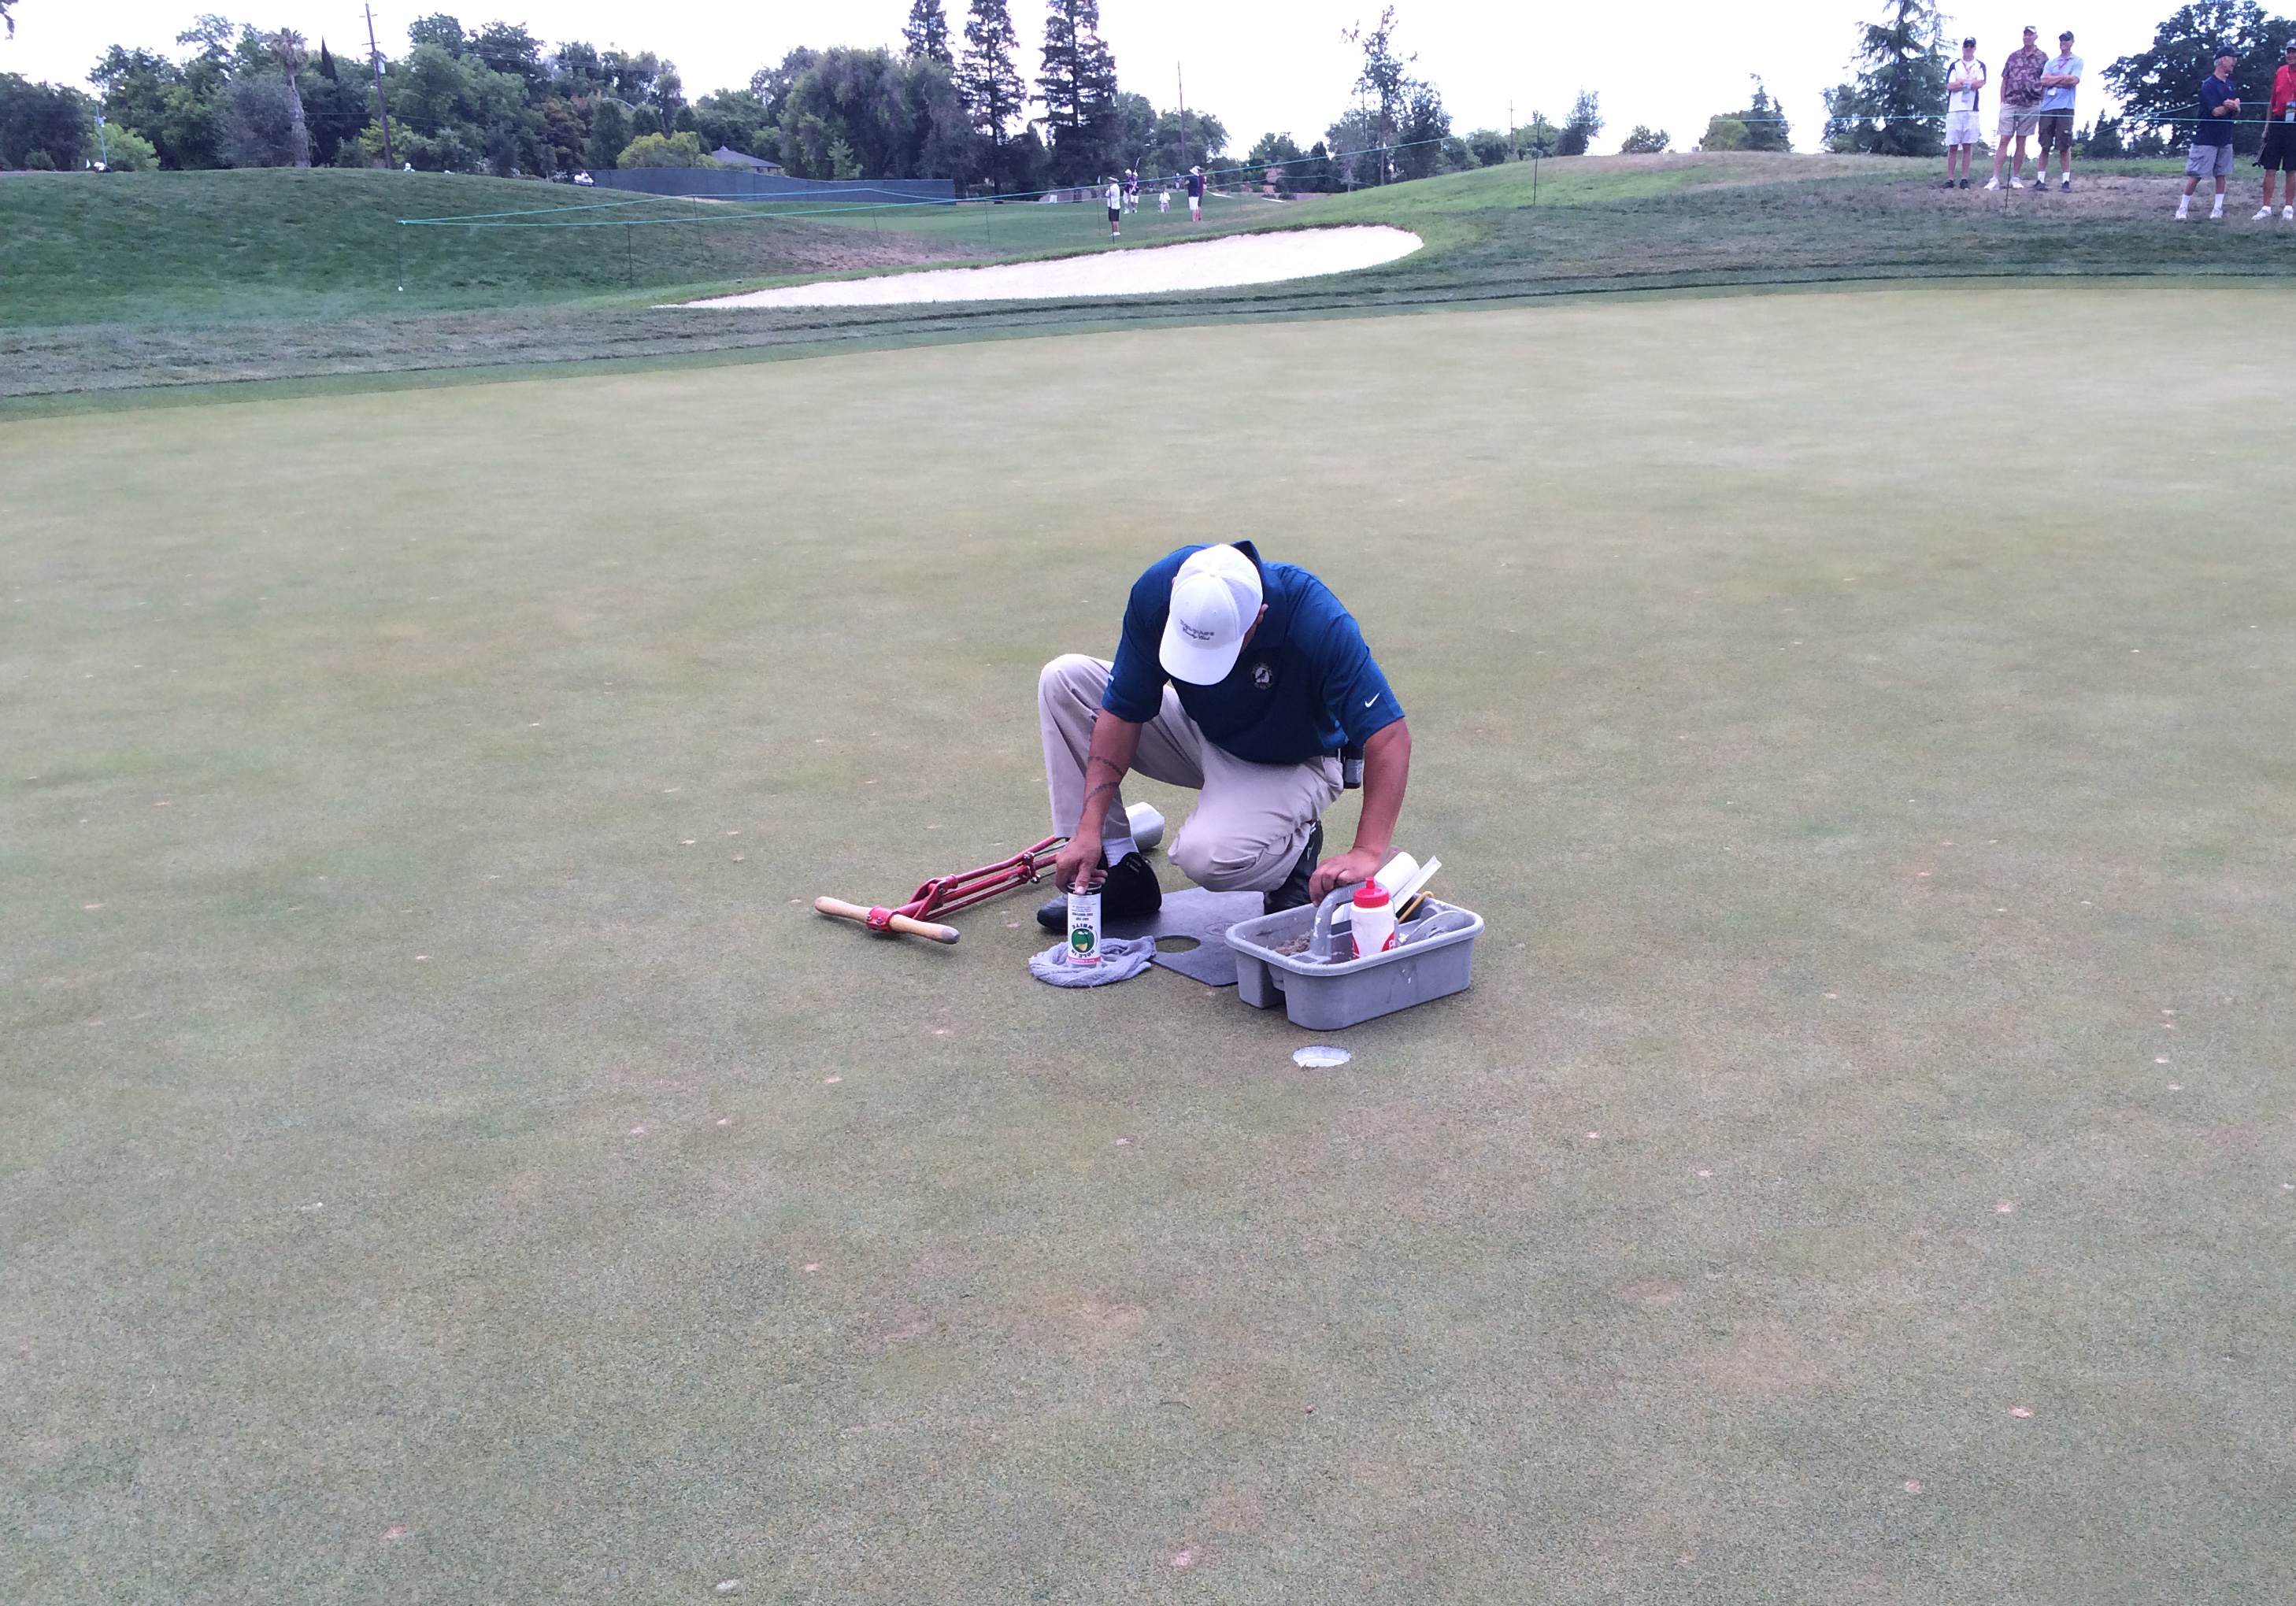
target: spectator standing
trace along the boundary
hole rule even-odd
[[[1169,181],[1166,181],[1159,191],[1160,214],[1168,213],[1172,197],[1172,192]]]
[[[2037,45],[2038,29],[2030,24],[2022,29],[2022,46],[2005,60],[2000,90],[2002,102],[1993,176],[1987,187],[1988,191],[2000,189],[2005,158],[2009,158],[2013,138],[2015,156],[2009,163],[2009,188],[2022,189],[2021,174],[2028,136],[2035,134],[2038,126],[2038,108],[2044,93],[2039,81],[2048,59]]]
[[[2275,172],[2283,174],[2283,219],[2296,220],[2296,41],[2291,41],[2284,49],[2283,64],[2276,70],[2267,112],[2263,147],[2257,162],[2264,170],[2262,204],[2254,220],[2271,217]]]
[[[2068,29],[2058,37],[2058,54],[2047,62],[2039,79],[2043,91],[2038,120],[2038,188],[2046,189],[2048,160],[2053,148],[2059,157],[2060,190],[2069,193],[2075,96],[2085,67],[2081,58],[2072,53],[2074,35]]]
[[[1125,210],[1136,215],[1138,209],[1140,180],[1136,169],[1128,168],[1123,174],[1125,205]]]
[[[1187,178],[1187,192],[1192,222],[1201,223],[1201,208],[1205,182],[1203,168],[1200,166],[1192,167]]]
[[[2210,218],[2222,218],[2226,180],[2233,168],[2232,131],[2241,103],[2230,80],[2238,58],[2235,52],[2220,47],[2216,58],[2214,74],[2202,81],[2198,89],[2194,136],[2189,148],[2186,175],[2176,217],[2179,221],[2187,218],[2190,201],[2202,176],[2213,176],[2215,194]]]
[[[1948,106],[1947,122],[1948,174],[1944,187],[1967,189],[1973,151],[1981,139],[1980,108],[1981,91],[1988,80],[1987,65],[1975,58],[1976,40],[1972,37],[1964,38],[1960,58],[1949,66],[1947,81]]]
[[[1124,194],[1119,178],[1111,177],[1106,181],[1104,194],[1111,238],[1120,237],[1120,221]]]

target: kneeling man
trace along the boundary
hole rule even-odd
[[[1200,791],[1197,806],[1169,844],[1169,856],[1191,880],[1214,891],[1260,890],[1267,913],[1316,900],[1335,886],[1367,880],[1388,858],[1407,781],[1411,742],[1402,710],[1351,617],[1318,578],[1300,567],[1262,561],[1250,543],[1182,547],[1150,567],[1132,588],[1113,664],[1076,653],[1055,659],[1040,674],[1039,712],[1054,832],[1070,839],[1055,859],[1055,884],[1066,889],[1100,885],[1107,920],[1152,914],[1161,905],[1157,880],[1131,839],[1120,785],[1129,771]],[[1361,750],[1365,792],[1355,843],[1349,852],[1323,861],[1321,816],[1342,791],[1341,753]],[[1047,929],[1065,930],[1065,906],[1056,898],[1038,913]]]

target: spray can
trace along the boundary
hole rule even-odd
[[[1351,922],[1357,959],[1367,957],[1396,946],[1396,926],[1389,892],[1375,881],[1360,884],[1353,896]]]
[[[1069,922],[1068,962],[1073,966],[1093,966],[1102,963],[1102,897],[1095,882],[1087,889],[1089,871],[1079,871],[1067,896],[1067,910]]]

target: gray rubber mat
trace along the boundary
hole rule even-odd
[[[1198,946],[1182,951],[1156,953],[1154,963],[1212,987],[1234,986],[1236,980],[1235,960],[1225,939],[1227,929],[1241,921],[1254,918],[1262,914],[1262,897],[1259,892],[1218,893],[1193,888],[1164,894],[1160,912],[1152,919],[1108,922],[1107,935],[1123,939],[1144,936],[1193,938]]]

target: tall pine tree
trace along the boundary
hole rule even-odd
[[[1000,191],[1010,187],[1014,126],[1026,111],[1026,88],[1017,65],[1018,38],[1005,0],[972,0],[965,30],[966,48],[955,77],[974,127],[989,142],[991,184]]]
[[[1061,183],[1084,183],[1107,175],[1116,161],[1110,149],[1115,134],[1117,80],[1113,56],[1099,34],[1098,0],[1048,0],[1043,50],[1043,70],[1037,81],[1056,177]]]
[[[1385,7],[1375,28],[1366,32],[1359,27],[1342,30],[1342,37],[1363,52],[1363,66],[1354,88],[1375,153],[1370,171],[1372,183],[1387,183],[1397,176],[1394,149],[1409,112],[1414,90],[1423,87],[1407,70],[1417,57],[1398,55],[1392,42],[1397,25],[1393,6]]]
[[[914,0],[903,34],[906,53],[911,56],[929,58],[947,65],[954,65],[947,19],[939,0]]]
[[[1789,152],[1792,149],[1791,127],[1781,104],[1767,94],[1766,84],[1759,75],[1753,75],[1755,87],[1749,110],[1739,115],[1748,127],[1747,150],[1761,152]]]
[[[1824,136],[1828,149],[1907,156],[1932,156],[1941,151],[1947,64],[1942,16],[1933,0],[1883,0],[1883,20],[1861,25],[1857,79],[1824,93],[1828,115]]]

